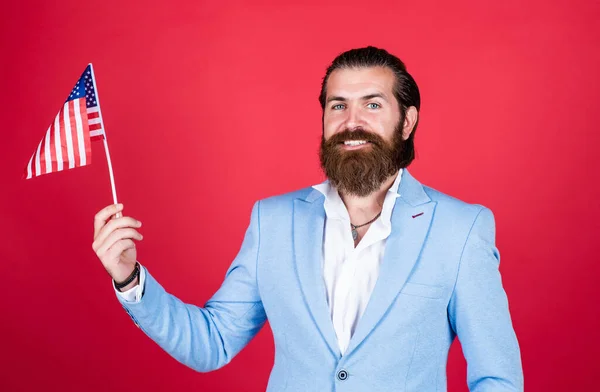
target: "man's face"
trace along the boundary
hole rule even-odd
[[[365,196],[378,189],[385,180],[399,169],[398,162],[404,146],[400,109],[397,101],[393,94],[395,75],[390,69],[381,67],[371,67],[356,69],[337,69],[331,73],[327,82],[326,101],[323,116],[323,133],[320,154],[321,164],[330,182],[340,190],[358,196]]]

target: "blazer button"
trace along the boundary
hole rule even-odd
[[[341,381],[343,381],[347,379],[348,378],[348,374],[347,371],[343,370],[340,370],[337,374],[337,378]]]

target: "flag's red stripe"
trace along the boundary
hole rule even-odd
[[[99,118],[99,112],[91,112],[93,113],[89,113],[88,116],[89,119]],[[84,110],[85,112],[85,107]]]
[[[46,137],[45,133],[44,136],[41,141],[40,152],[40,175],[46,173],[46,169],[45,150],[45,143]]]
[[[64,108],[58,113],[59,119],[59,123],[61,150],[63,165],[63,170],[69,169],[69,161],[67,143],[65,128],[64,121]]]
[[[89,130],[92,131],[101,129],[101,124],[90,124],[89,126]]]
[[[50,128],[50,149],[51,161],[52,169],[51,167],[52,172],[58,171],[57,159],[56,155],[55,144],[56,146],[55,139],[55,133],[54,120]]]
[[[84,138],[84,142],[86,158],[86,163],[87,165],[91,164],[91,143],[89,135],[89,127],[88,120],[87,111],[85,103],[85,99],[78,99],[78,110],[80,111],[82,123],[82,127]]]

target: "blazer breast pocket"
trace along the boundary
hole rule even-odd
[[[403,288],[400,292],[400,294],[436,299],[441,297],[444,291],[444,287],[440,286],[436,286],[420,284],[410,282],[406,282]]]

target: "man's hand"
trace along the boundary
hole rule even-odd
[[[133,272],[137,259],[137,253],[134,240],[142,240],[143,236],[135,229],[141,227],[141,222],[131,217],[117,217],[122,215],[123,205],[119,204],[117,205],[110,205],[104,208],[95,215],[94,222],[94,240],[92,244],[93,249],[109,274],[113,278],[115,282],[122,282]],[[120,290],[125,291],[138,284],[138,278]]]

